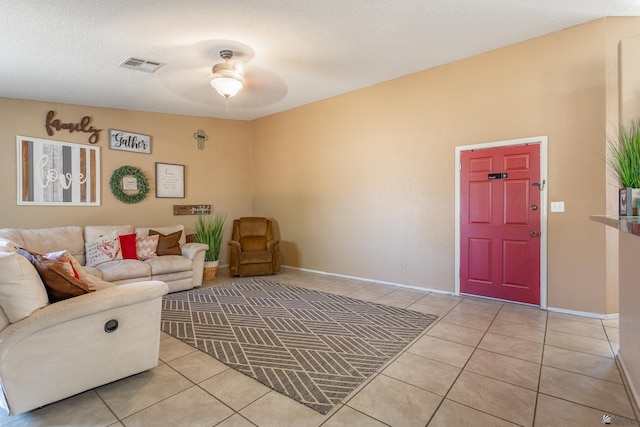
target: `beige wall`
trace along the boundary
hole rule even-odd
[[[261,119],[247,122],[169,115],[4,99],[0,99],[0,137],[4,142],[0,164],[2,206],[1,225],[11,227],[120,223],[159,225],[180,222],[189,227],[193,218],[172,216],[172,204],[211,203],[232,218],[253,213],[276,218],[285,264],[314,270],[449,291],[454,288],[454,150],[457,146],[542,135],[549,136],[548,201],[565,201],[566,212],[548,214],[548,303],[550,307],[596,313],[616,313],[617,277],[606,254],[608,246],[618,243],[599,225],[588,220],[589,215],[610,211],[615,190],[606,174],[604,139],[617,119],[617,48],[619,39],[636,34],[640,18],[607,18]],[[102,207],[16,207],[15,135],[47,138],[43,125],[46,112],[52,109],[63,119],[76,120],[90,114],[95,125],[104,129],[100,143],[102,159]],[[139,205],[125,205],[111,196],[107,182],[113,169],[128,163],[143,169],[154,186],[153,168],[156,161],[187,164],[187,197],[183,199],[156,199],[153,192]],[[110,127],[154,136],[152,156],[108,150],[106,134]],[[59,133],[50,139],[86,144],[86,134]],[[210,137],[203,152],[198,150],[192,133],[203,128]]]
[[[594,313],[617,312],[617,304],[607,304],[605,229],[589,221],[589,214],[606,212],[605,136],[612,117],[608,113],[610,92],[616,86],[608,72],[617,65],[617,40],[636,31],[639,18],[609,18],[569,29],[430,70],[254,121],[252,126],[254,213],[275,217],[280,227],[285,264],[311,269],[447,291],[454,291],[454,150],[456,146],[542,135],[549,136],[548,201],[565,201],[566,212],[548,214],[548,306]]]
[[[0,198],[3,202],[0,208],[0,227],[17,227],[30,228],[69,225],[104,224],[131,224],[135,226],[158,226],[182,223],[190,232],[195,216],[173,216],[173,204],[212,204],[216,210],[227,213],[229,219],[251,213],[251,191],[249,174],[251,133],[250,122],[182,116],[7,99],[0,98],[0,138],[2,142],[0,160]],[[84,116],[91,116],[93,125],[102,130],[98,144],[101,154],[101,207],[16,206],[16,135],[87,144],[89,134],[61,131],[49,137],[44,126],[46,113],[50,110],[56,111],[56,117],[66,122],[78,122]],[[109,179],[114,170],[124,164],[141,168],[149,181],[150,191],[146,198],[138,204],[125,204],[116,199],[110,192]],[[185,164],[185,199],[155,198],[155,162]],[[110,128],[128,131],[152,136],[152,151],[150,155],[108,149],[108,132]],[[204,150],[199,150],[193,135],[198,129],[204,130],[209,137]],[[223,244],[222,261],[227,248]],[[230,236],[230,221],[226,232]]]
[[[638,253],[640,249],[640,237],[621,232],[619,241],[620,311],[620,345],[619,354],[622,360],[628,380],[633,391],[636,403],[640,405],[640,335],[638,331],[640,327],[640,288],[638,284],[638,274],[640,270],[638,266]],[[638,72],[640,65],[640,35],[623,39],[620,44],[620,120],[625,126],[629,126],[632,120],[637,120],[640,114],[640,76]]]

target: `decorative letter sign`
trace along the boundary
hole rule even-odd
[[[111,128],[110,132],[109,149],[128,151],[139,153],[150,154],[151,152],[151,137],[147,135],[138,134],[112,129]]]
[[[90,133],[91,134],[88,140],[89,143],[96,144],[99,140],[101,129],[97,129],[90,125],[92,120],[90,116],[84,116],[79,123],[63,123],[58,119],[54,119],[55,115],[55,111],[51,110],[47,113],[45,125],[48,136],[54,136],[54,131],[67,130],[71,133],[76,132]]]
[[[65,205],[100,206],[100,158],[99,147],[18,136],[17,141],[17,205]]]

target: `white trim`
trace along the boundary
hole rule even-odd
[[[571,310],[554,307],[549,307],[546,309],[550,312],[554,312],[558,313],[574,315],[578,316],[591,318],[595,318],[603,320],[615,319],[619,317],[618,314],[612,314],[608,315],[596,313]]]
[[[367,278],[339,274],[303,268],[283,265],[282,267],[285,268],[307,272],[329,276],[344,278],[363,281],[379,284],[389,285],[398,287],[418,290],[435,293],[450,295],[454,295],[453,292],[436,289],[421,287],[393,282],[384,281]]]
[[[455,208],[454,212],[455,218],[455,259],[454,263],[455,281],[454,294],[459,296],[460,292],[460,181],[460,159],[462,151],[492,148],[530,144],[540,144],[540,178],[541,182],[545,182],[545,186],[541,194],[540,219],[541,227],[540,262],[540,309],[547,309],[547,215],[548,173],[548,136],[533,137],[477,144],[473,145],[459,146],[455,147]]]
[[[322,271],[284,265],[282,265],[283,268],[328,276],[357,280],[393,286],[401,288],[406,288],[441,294],[452,295],[457,295],[452,292],[403,284],[360,277],[339,274]],[[590,318],[595,318],[603,320],[619,318],[618,314],[612,314],[606,315],[595,313],[570,310],[552,307],[547,307],[546,311],[573,315]],[[474,295],[459,293],[458,296],[469,298],[481,298],[509,304],[515,304],[539,308],[538,306],[519,302],[487,297],[480,297]]]
[[[633,397],[635,401],[636,407],[640,408],[640,394],[638,390],[633,382],[624,362],[624,361],[621,353],[619,349],[618,352],[617,357],[620,362],[630,390]]]

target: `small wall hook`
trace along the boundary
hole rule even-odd
[[[199,129],[195,134],[194,132],[194,138],[197,139],[198,143],[198,148],[201,150],[205,149],[204,148],[204,142],[208,140],[209,137],[207,136],[203,130]]]

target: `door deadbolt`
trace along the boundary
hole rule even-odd
[[[541,234],[537,231],[531,231],[530,234],[531,237],[539,237],[540,235]]]
[[[536,211],[538,208],[538,206],[534,204],[535,205],[531,205],[530,209],[533,211]]]

